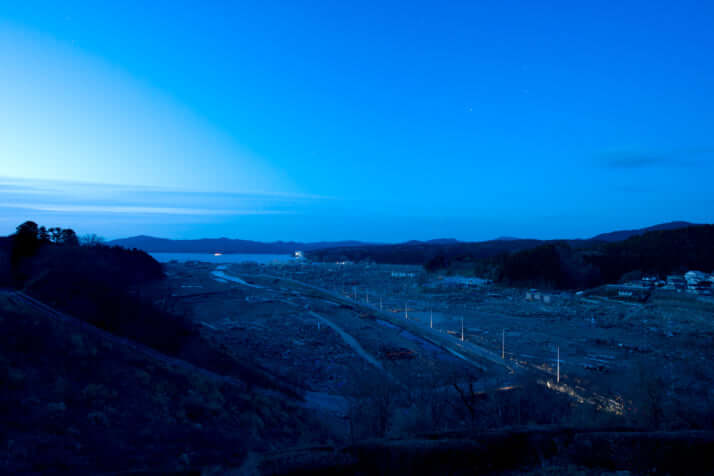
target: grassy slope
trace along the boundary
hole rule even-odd
[[[89,326],[74,326],[52,319],[28,306],[6,292],[0,298],[0,432],[8,447],[0,462],[0,472],[7,474],[62,471],[77,473],[138,470],[145,468],[161,471],[188,470],[218,464],[229,466],[239,465],[248,451],[266,449],[294,443],[295,437],[308,430],[304,415],[287,399],[240,382],[231,383],[136,352],[109,339]]]

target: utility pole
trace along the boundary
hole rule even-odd
[[[669,360],[670,386],[670,390],[673,395],[674,393],[674,388],[673,367],[673,360],[671,357]],[[673,335],[671,331],[671,318],[669,315],[667,318],[667,322],[668,336],[672,336]]]
[[[506,328],[502,329],[502,359],[505,359],[505,329]]]
[[[405,309],[404,307],[405,313],[405,319],[408,320],[408,312],[407,303],[405,303]]]
[[[431,309],[430,312],[430,328],[433,328],[433,309]]]
[[[461,342],[464,342],[464,330],[463,317],[461,317]]]
[[[560,369],[559,349],[559,344],[557,347],[557,380],[556,378],[557,383],[559,383]]]

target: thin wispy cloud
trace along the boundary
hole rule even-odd
[[[9,208],[47,212],[79,214],[135,214],[202,216],[281,215],[297,213],[311,203],[326,198],[313,196],[288,194],[227,193],[204,191],[190,191],[149,187],[66,182],[58,181],[38,181],[23,179],[0,178],[0,208]]]
[[[665,152],[663,153],[656,153],[626,150],[612,151],[603,154],[598,160],[599,164],[607,168],[624,170],[633,169],[663,168],[667,167],[672,168],[690,167],[699,165],[705,158],[714,156],[714,149],[705,148]]]
[[[633,169],[646,168],[667,165],[681,166],[681,162],[665,157],[654,156],[634,155],[624,155],[619,157],[610,157],[604,160],[605,165],[610,168],[619,169]]]
[[[47,194],[58,193],[75,195],[92,194],[133,194],[137,193],[146,194],[154,194],[167,196],[178,195],[189,195],[193,197],[209,197],[264,198],[302,200],[332,200],[336,198],[324,195],[287,192],[231,192],[182,188],[174,188],[158,186],[114,184],[110,183],[27,178],[20,177],[0,176],[0,192],[20,191],[24,193]]]
[[[98,213],[121,214],[147,214],[170,215],[206,215],[210,216],[215,215],[258,215],[287,214],[292,212],[281,210],[260,210],[210,209],[171,207],[129,206],[93,205],[59,205],[24,203],[17,204],[11,203],[0,203],[0,208],[18,208],[49,212],[74,213]]]

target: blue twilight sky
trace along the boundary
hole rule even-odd
[[[263,240],[321,240],[352,239],[386,241],[448,237],[474,241],[503,235],[543,238],[585,237],[615,229],[640,227],[671,220],[714,222],[714,3],[685,1],[559,2],[544,1],[392,2],[385,1],[87,2],[0,2],[0,233],[10,233],[24,218],[115,238],[143,233],[178,238],[221,236]]]

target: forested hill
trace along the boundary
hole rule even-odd
[[[591,239],[595,241],[614,242],[623,241],[634,236],[642,235],[651,231],[660,231],[680,229],[696,225],[692,223],[681,221],[675,221],[652,226],[643,229],[621,230],[597,235]]]
[[[708,273],[714,271],[714,225],[698,225],[674,230],[652,231],[620,242],[595,244],[578,249],[565,242],[552,242],[519,252],[501,255],[478,261],[474,266],[481,274],[508,285],[550,287],[565,289],[586,288],[606,283],[618,282],[626,273],[636,272],[663,277],[669,274],[681,274],[689,270],[700,270]],[[456,264],[451,262],[444,270],[453,269]]]
[[[402,264],[423,265],[433,269],[448,267],[453,263],[476,262],[489,258],[534,248],[549,243],[566,243],[570,247],[576,249],[589,248],[607,242],[615,242],[656,230],[681,229],[692,225],[690,223],[679,221],[656,225],[641,229],[618,231],[601,234],[588,239],[550,240],[525,239],[505,237],[493,240],[477,242],[464,242],[451,239],[444,239],[425,241],[410,241],[398,244],[367,244],[353,243],[348,246],[315,247],[307,254],[310,259],[327,262],[340,261],[371,261],[384,264]]]
[[[664,277],[667,274],[684,272],[688,270],[701,270],[707,272],[714,271],[714,225],[696,225],[674,230],[654,231],[639,236],[635,236],[621,242],[607,244],[593,250],[585,255],[587,262],[598,268],[604,281],[609,282],[619,279],[624,273],[635,270]]]
[[[566,289],[585,288],[619,281],[625,273],[638,272],[664,277],[668,274],[685,272],[692,269],[710,272],[714,269],[714,225],[688,225],[682,221],[653,227],[654,231],[630,231],[611,234],[604,240],[499,240],[471,243],[443,243],[411,242],[395,245],[378,245],[316,250],[308,253],[309,258],[319,261],[373,261],[379,263],[423,265],[428,271],[483,276],[508,285],[547,287]],[[620,241],[610,241],[618,233],[630,234],[630,238]]]
[[[538,240],[493,240],[481,242],[423,242],[413,241],[400,244],[384,245],[368,245],[314,250],[306,254],[309,258],[318,261],[330,262],[347,260],[356,262],[365,260],[388,264],[404,264],[421,265],[436,259],[444,263],[456,259],[461,258],[474,260],[535,247],[542,242]]]

